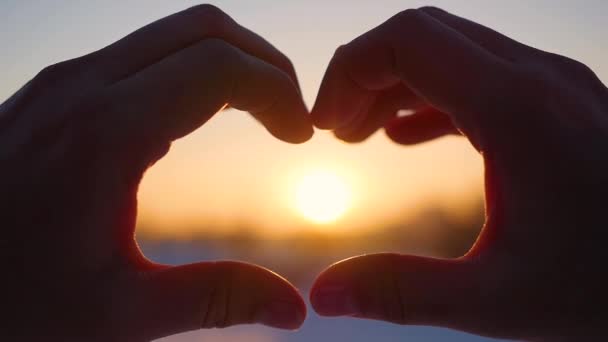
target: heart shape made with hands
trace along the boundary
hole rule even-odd
[[[285,329],[297,329],[305,319],[307,309],[297,289],[275,273],[251,264],[235,262],[204,262],[173,267],[148,261],[135,243],[138,186],[146,170],[168,152],[171,142],[194,131],[227,105],[251,113],[271,134],[286,142],[303,143],[313,135],[313,126],[333,130],[342,141],[361,141],[383,126],[393,141],[412,145],[448,134],[463,134],[484,157],[486,169],[486,223],[479,238],[467,255],[453,261],[393,254],[366,255],[337,263],[319,275],[311,290],[311,303],[318,313],[328,316],[348,315],[400,323],[443,326],[497,337],[581,336],[590,331],[603,331],[604,317],[593,315],[597,298],[605,299],[602,267],[580,267],[607,257],[595,238],[572,248],[572,227],[595,227],[603,210],[606,168],[588,144],[602,140],[603,115],[605,87],[580,63],[533,49],[477,24],[435,8],[404,11],[337,50],[328,67],[311,114],[304,105],[293,65],[279,50],[211,5],[202,5],[161,19],[94,53],[48,67],[0,107],[0,151],[4,165],[0,169],[2,221],[9,228],[3,256],[8,268],[6,307],[11,316],[3,333],[34,341],[41,330],[58,340],[147,340],[195,329],[256,322]],[[569,131],[554,122],[571,122],[571,107],[590,115],[578,123],[579,131]],[[561,109],[541,101],[549,98],[573,100]],[[524,126],[512,113],[532,112]],[[396,112],[408,108],[414,114],[400,118]],[[547,93],[531,101],[540,88]],[[591,279],[583,286],[577,279]],[[575,164],[577,169],[559,170]],[[547,165],[559,166],[548,172]]]

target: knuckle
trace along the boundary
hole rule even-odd
[[[407,9],[400,12],[390,19],[389,21],[397,25],[401,26],[406,25],[406,26],[415,25],[420,22],[423,18],[424,14],[420,10],[414,9]]]
[[[84,56],[50,65],[44,68],[38,73],[34,79],[35,83],[40,83],[46,86],[53,85],[63,82],[68,83],[77,81],[79,78],[88,76],[87,71],[89,71],[89,67],[95,57],[94,53]]]
[[[590,99],[599,100],[599,102],[604,102],[608,94],[608,90],[602,81],[594,71],[586,64],[574,59],[556,54],[550,54],[549,58],[551,67],[548,73],[556,86],[560,88],[563,95],[572,98],[572,94],[584,94],[588,95]],[[589,101],[588,104],[595,101]],[[577,102],[581,105],[580,101]]]
[[[186,13],[194,16],[201,17],[206,17],[215,18],[222,17],[226,16],[225,12],[224,12],[219,8],[214,5],[210,4],[201,4],[191,7],[186,10]]]
[[[344,44],[340,46],[335,50],[334,54],[333,59],[337,61],[343,61],[348,60],[348,56],[350,48],[349,49],[349,44]]]
[[[590,72],[591,70],[583,63],[568,57],[557,54],[550,54],[550,60],[552,61],[553,65],[560,69],[584,72]]]
[[[231,22],[231,18],[223,11],[219,8],[213,5],[209,4],[203,4],[192,7],[185,11],[186,15],[196,18],[197,23],[199,21],[208,27],[208,29],[214,32],[221,32],[227,24]]]
[[[398,13],[392,17],[383,25],[385,30],[389,32],[402,32],[401,34],[407,33],[409,35],[423,34],[428,25],[428,15],[421,10],[417,9],[407,9]]]
[[[65,77],[67,69],[65,62],[61,62],[56,64],[50,65],[44,68],[39,72],[35,78],[35,81],[40,82],[46,84],[54,84],[60,81]]]
[[[598,86],[602,83],[601,82],[596,73],[586,64],[571,58],[563,56],[559,56],[557,64],[559,69],[563,70],[567,77],[576,81]]]
[[[562,55],[549,53],[548,55],[549,63],[552,72],[556,78],[565,78],[570,81],[574,81],[579,86],[582,84],[593,84],[598,85],[599,79],[595,73],[590,67],[583,63],[574,59]]]
[[[421,11],[430,14],[441,14],[446,13],[443,9],[433,6],[424,6],[418,9]]]

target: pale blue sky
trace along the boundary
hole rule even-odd
[[[356,226],[398,218],[408,208],[432,199],[443,198],[451,205],[465,194],[480,191],[482,174],[480,159],[464,141],[451,138],[414,148],[397,147],[379,133],[363,145],[346,146],[325,133],[317,134],[310,143],[295,147],[278,142],[243,114],[225,112],[192,136],[177,143],[169,156],[147,175],[142,188],[142,221],[167,226],[179,219],[186,223],[194,221],[232,224],[234,220],[251,221],[269,227],[294,226],[297,221],[289,213],[287,175],[309,166],[340,169],[344,176],[353,178],[357,208],[371,207],[375,210],[352,210],[344,223]],[[608,80],[608,41],[607,37],[608,0],[577,1],[513,1],[454,0],[436,1],[290,0],[212,1],[241,23],[265,37],[288,55],[293,61],[299,74],[307,103],[312,104],[327,63],[337,46],[347,42],[403,9],[430,4],[441,7],[484,24],[531,45],[579,59],[593,68],[604,81]],[[118,1],[38,0],[2,0],[0,4],[0,41],[4,45],[0,57],[1,74],[0,99],[4,99],[46,65],[95,50],[154,20],[198,3],[193,1],[127,0]]]
[[[222,8],[240,22],[259,33],[278,46],[292,58],[297,66],[315,72],[304,77],[319,79],[326,63],[337,43],[346,42],[403,9],[428,4],[436,5],[485,24],[527,43],[582,59],[605,75],[608,67],[600,64],[608,53],[605,19],[608,15],[608,2],[600,0],[580,1],[571,0],[513,1],[454,0],[446,1],[376,1],[260,0],[254,1],[226,0],[209,2]],[[131,31],[156,19],[201,2],[195,1],[126,0],[122,1],[32,0],[3,0],[0,4],[0,41],[5,44],[0,59],[4,76],[0,91],[0,98],[5,98],[12,90],[45,65],[91,51],[120,38]],[[316,86],[304,92],[310,99],[315,95]]]

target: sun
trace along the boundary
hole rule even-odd
[[[325,224],[333,222],[340,218],[347,210],[351,201],[351,193],[349,188],[343,178],[332,172],[323,170],[319,170],[310,172],[303,176],[297,184],[295,195],[295,201],[296,207],[302,216],[308,220],[318,224]]]

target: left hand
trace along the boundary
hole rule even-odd
[[[260,323],[279,328],[294,329],[301,325],[306,315],[305,305],[294,286],[275,274],[258,266],[234,262],[210,262],[174,267],[156,264],[143,257],[134,239],[138,186],[145,170],[168,152],[171,142],[192,132],[227,105],[250,112],[276,137],[289,142],[303,142],[311,137],[313,129],[298,89],[295,73],[288,59],[262,38],[242,27],[217,8],[204,4],[160,20],[95,53],[48,67],[0,107],[0,225],[4,231],[0,253],[4,264],[4,271],[0,327],[0,340],[92,341],[138,341],[152,339],[194,329],[248,323]]]

